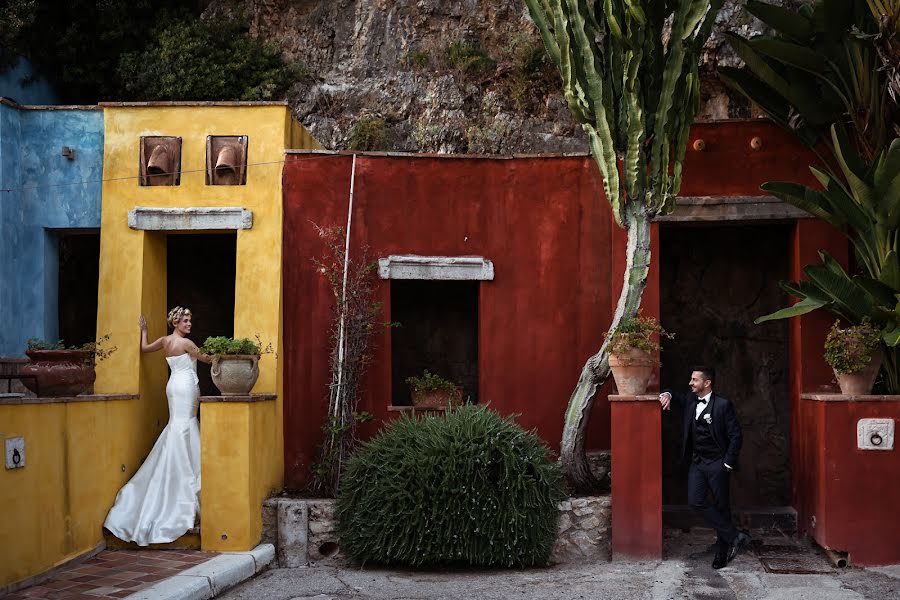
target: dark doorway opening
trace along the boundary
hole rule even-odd
[[[665,342],[661,357],[662,386],[687,392],[692,366],[702,363],[715,367],[717,379],[713,390],[733,402],[743,428],[741,471],[731,478],[732,506],[787,506],[790,502],[790,429],[788,321],[774,321],[755,326],[754,319],[788,305],[788,296],[778,288],[778,281],[788,278],[791,226],[783,225],[671,226],[660,228],[661,323],[677,337]],[[679,461],[682,415],[673,411],[663,417],[663,503],[669,505],[686,505],[687,466]]]
[[[236,233],[224,234],[174,234],[167,237],[167,307],[182,306],[190,309],[193,313],[191,339],[200,347],[209,336],[233,336],[234,318],[236,248]],[[220,395],[212,382],[209,365],[198,362],[198,375],[201,395]]]
[[[392,330],[392,404],[397,405],[411,405],[410,392],[405,381],[408,376],[419,376],[426,369],[463,386],[463,398],[472,403],[478,402],[478,305],[479,283],[467,281],[439,281],[391,280],[391,320],[399,325]]]
[[[83,232],[62,233],[58,235],[58,292],[57,301],[58,323],[58,336],[67,346],[80,345],[96,340],[100,247],[100,236],[98,232],[92,231],[87,233]]]

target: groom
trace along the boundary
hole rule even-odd
[[[732,523],[729,496],[729,485],[730,473],[738,467],[738,456],[742,441],[741,427],[731,402],[712,392],[715,375],[712,367],[698,366],[692,372],[690,383],[691,393],[680,393],[667,390],[660,394],[659,400],[663,410],[669,410],[672,400],[684,408],[682,458],[690,461],[688,480],[688,498],[690,506],[701,515],[717,532],[716,554],[712,566],[716,569],[722,568],[730,561],[749,543],[750,539],[746,533],[738,531]],[[708,494],[712,497],[712,503],[707,499]]]

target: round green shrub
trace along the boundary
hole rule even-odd
[[[513,421],[481,406],[464,406],[438,417],[401,417],[364,446],[348,461],[337,498],[338,532],[343,550],[362,562],[418,566],[455,564],[493,566],[547,565],[557,533],[558,504],[565,496],[562,474],[557,464],[550,460],[549,450],[533,432],[526,432]]]

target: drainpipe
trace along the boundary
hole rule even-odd
[[[345,342],[344,337],[346,290],[348,271],[349,250],[352,218],[355,176],[355,172],[357,155],[353,153],[352,158],[351,176],[347,222],[345,240],[345,252],[343,270],[343,274],[339,328],[338,371],[337,390],[340,398],[342,382],[342,372]],[[340,402],[334,402],[334,418],[339,417]]]

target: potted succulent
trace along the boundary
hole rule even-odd
[[[109,357],[117,347],[103,348],[103,344],[109,341],[111,335],[107,334],[97,340],[78,346],[66,347],[63,340],[50,341],[34,338],[28,339],[26,354],[32,362],[19,369],[23,385],[36,394],[43,397],[53,397],[74,396],[91,391],[94,382],[96,378],[95,363]]]
[[[410,388],[413,405],[417,408],[426,409],[434,409],[451,408],[461,403],[462,393],[460,386],[438,375],[425,370],[420,377],[414,376],[408,377],[405,381]]]
[[[212,357],[211,374],[213,382],[223,396],[247,395],[256,383],[259,373],[258,362],[262,354],[272,353],[272,347],[269,343],[264,349],[258,335],[253,340],[248,338],[234,338],[221,336],[207,337],[200,351]]]
[[[824,346],[824,358],[833,369],[842,393],[846,395],[864,395],[870,393],[880,369],[882,361],[880,332],[868,321],[864,320],[861,324],[842,329],[837,320],[832,326],[826,338]]]
[[[675,337],[663,329],[657,319],[638,315],[632,318],[624,318],[615,329],[608,335],[607,346],[610,367],[619,393],[625,395],[638,395],[645,394],[654,368],[658,362],[656,355],[660,349],[660,337]]]

